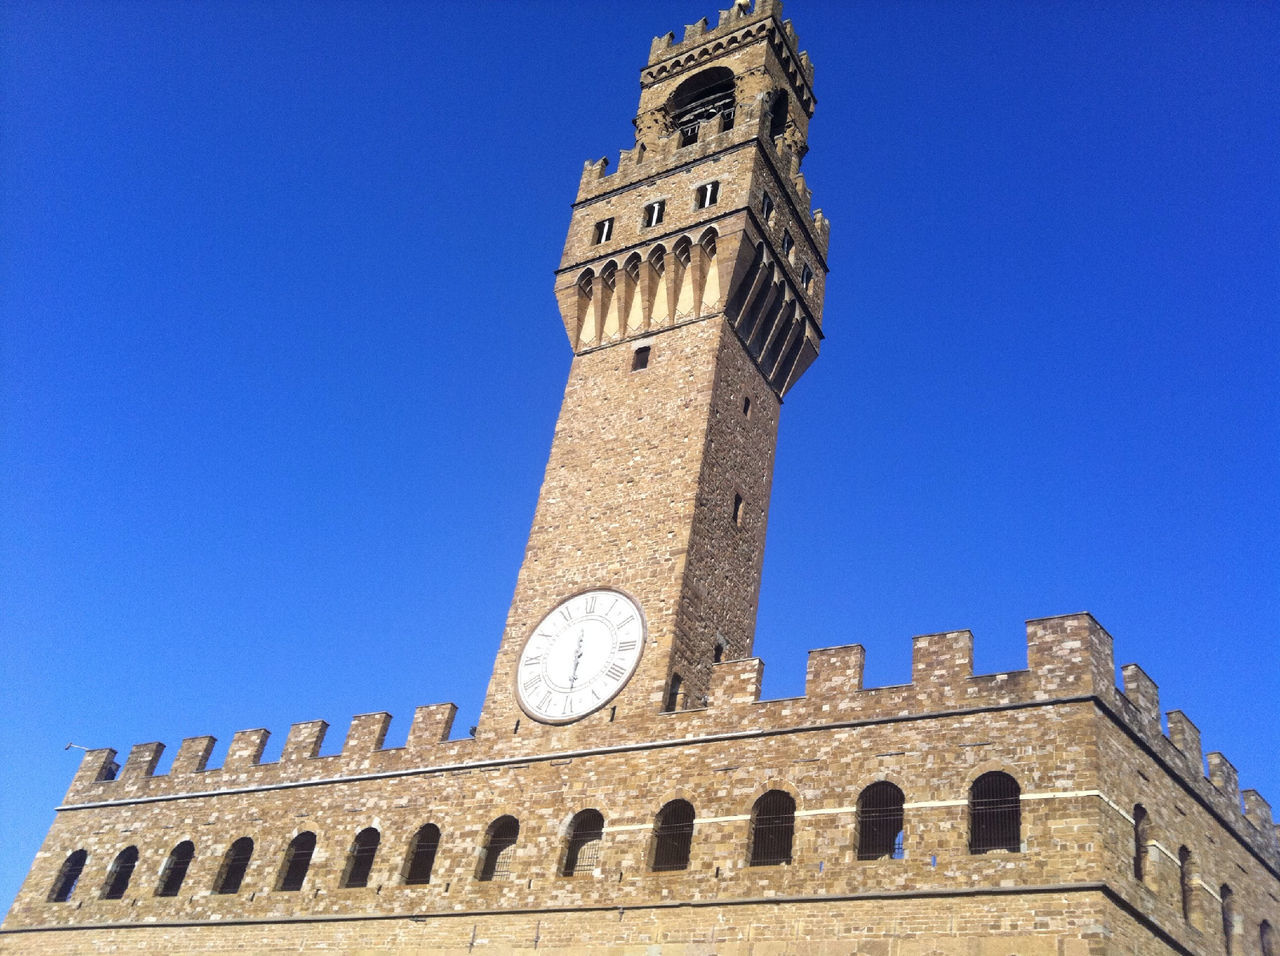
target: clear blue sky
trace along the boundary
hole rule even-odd
[[[0,639],[5,649],[0,725],[0,902],[15,893],[79,760],[62,747],[167,742],[166,768],[183,736],[216,734],[218,763],[234,730],[269,727],[275,755],[291,722],[322,718],[334,725],[325,753],[340,746],[350,715],[382,709],[396,715],[389,743],[401,743],[415,705],[455,700],[461,734],[475,721],[523,551],[570,356],[550,291],[581,163],[627,146],[650,37],[715,12],[715,0],[580,3],[0,1]],[[805,173],[833,227],[823,355],[784,406],[757,644],[771,697],[801,692],[807,648],[865,643],[870,682],[908,680],[911,635],[969,626],[983,672],[1025,667],[1023,619],[1089,609],[1115,636],[1117,663],[1139,661],[1160,685],[1163,707],[1183,709],[1253,786],[1280,807],[1280,343],[1280,5],[1239,0],[792,2],[787,9],[816,65],[818,106]]]

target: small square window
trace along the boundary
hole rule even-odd
[[[761,206],[762,214],[766,223],[771,223],[775,212],[775,205],[770,195],[766,192],[762,193]]]
[[[784,231],[782,239],[782,252],[784,256],[790,257],[791,253],[794,248],[795,243],[793,238],[789,231]]]
[[[651,346],[642,346],[635,349],[633,354],[632,371],[642,370],[646,368],[649,362],[651,350]]]
[[[717,180],[698,186],[696,193],[696,208],[701,209],[707,208],[717,203],[718,199],[719,184]]]
[[[801,274],[801,282],[805,290],[809,291],[811,287],[814,274],[810,267],[806,264],[802,267]]]
[[[662,223],[664,218],[665,210],[665,200],[659,200],[645,206],[643,222],[645,227],[653,227]]]
[[[594,231],[594,244],[600,244],[609,240],[612,236],[614,219],[612,217],[600,221],[596,223]]]

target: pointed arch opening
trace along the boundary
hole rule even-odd
[[[404,884],[409,885],[426,885],[430,883],[431,875],[441,838],[440,828],[429,822],[419,829],[412,840],[404,871]]]
[[[1227,956],[1233,956],[1238,950],[1236,943],[1236,915],[1233,889],[1227,884],[1221,884],[1220,891],[1222,927],[1224,941],[1224,945]]]
[[[794,835],[795,801],[791,794],[781,790],[770,790],[760,797],[753,806],[749,840],[749,866],[785,865],[791,863]]]
[[[277,888],[280,892],[295,892],[301,890],[310,866],[316,844],[316,835],[310,831],[304,831],[293,838],[286,849]]]
[[[361,888],[367,886],[380,842],[380,831],[372,826],[357,832],[349,852],[344,874],[340,885],[346,888]]]
[[[903,859],[904,815],[904,793],[895,785],[885,780],[870,785],[860,793],[857,803],[857,848],[856,855],[858,860]]]
[[[978,854],[996,851],[1021,852],[1020,788],[1015,779],[1007,773],[993,771],[978,777],[971,786],[969,796],[970,854]]]
[[[87,850],[79,849],[69,854],[64,861],[52,886],[47,898],[49,902],[60,903],[69,901],[72,894],[83,873],[87,858]]]
[[[491,881],[509,876],[520,829],[518,820],[511,815],[504,815],[493,822],[488,829],[483,848],[481,862],[477,878],[481,881]]]
[[[1280,956],[1277,945],[1275,930],[1268,920],[1264,920],[1260,923],[1259,930],[1259,943],[1262,956]]]
[[[570,823],[564,863],[561,869],[561,875],[568,876],[591,872],[598,866],[603,834],[604,817],[597,809],[587,809],[576,814]]]
[[[156,893],[157,897],[176,897],[180,892],[195,851],[193,841],[187,840],[179,843],[171,851],[162,869]]]

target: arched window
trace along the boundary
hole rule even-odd
[[[519,823],[514,817],[507,815],[499,818],[490,825],[486,837],[478,878],[482,881],[489,881],[508,876],[519,833]]]
[[[676,242],[673,248],[673,255],[682,267],[687,267],[691,260],[691,251],[692,243],[687,237],[683,237]]]
[[[969,847],[970,853],[977,854],[998,850],[1018,853],[1021,849],[1020,790],[1014,778],[1004,772],[994,771],[982,775],[971,785],[969,797],[970,836]]]
[[[595,809],[587,809],[576,814],[570,824],[567,848],[561,875],[572,876],[578,873],[589,872],[595,868],[599,859],[604,821],[602,814]]]
[[[789,793],[781,790],[769,790],[754,803],[751,819],[749,865],[754,866],[778,865],[791,863],[794,832],[795,800]]]
[[[594,284],[594,272],[590,269],[586,269],[582,274],[579,279],[577,284],[580,295],[587,300],[592,299]]]
[[[83,872],[87,857],[87,851],[80,849],[73,852],[64,860],[48,896],[48,901],[60,903],[68,901]]]
[[[362,830],[356,835],[349,853],[345,871],[341,886],[349,888],[366,887],[375,858],[380,841],[380,833],[376,828],[370,827]]]
[[[712,229],[708,229],[698,241],[703,250],[708,260],[714,259],[716,254],[716,243],[717,237],[716,232]]]
[[[857,860],[903,859],[904,794],[897,786],[889,782],[881,781],[870,785],[862,791],[857,802]]]
[[[174,847],[167,859],[162,869],[156,895],[160,897],[175,897],[179,894],[190,864],[194,856],[194,844],[190,841],[183,841]]]
[[[309,868],[316,844],[315,834],[310,831],[304,831],[293,838],[286,849],[277,889],[281,891],[295,892],[301,889]]]
[[[1271,924],[1267,920],[1263,920],[1259,927],[1260,945],[1260,949],[1262,956],[1280,956],[1277,950],[1276,934]]]
[[[254,844],[252,838],[242,837],[234,842],[225,855],[215,887],[215,893],[227,895],[238,893],[254,851]]]
[[[1228,956],[1236,952],[1235,939],[1235,908],[1233,891],[1229,885],[1223,884],[1220,889],[1222,927],[1224,938],[1225,950]]]
[[[1182,914],[1184,921],[1191,921],[1193,894],[1192,871],[1192,855],[1187,847],[1181,846],[1178,852],[1179,870],[1180,897]]]
[[[123,898],[128,887],[138,860],[138,851],[136,846],[129,846],[120,852],[112,863],[102,890],[102,899],[117,900]]]
[[[652,871],[671,871],[688,869],[695,815],[693,806],[687,801],[678,799],[669,802],[662,807],[655,820]]]
[[[649,255],[649,262],[654,272],[655,276],[660,277],[665,273],[665,259],[666,255],[664,247],[660,245],[655,247]]]
[[[405,885],[425,885],[430,883],[431,874],[440,841],[440,830],[436,825],[428,823],[419,829],[415,835],[406,862],[404,881]]]
[[[1145,876],[1147,845],[1149,841],[1149,831],[1150,825],[1147,810],[1140,804],[1136,804],[1133,811],[1133,827],[1134,837],[1133,860],[1133,873],[1136,880],[1143,881]]]

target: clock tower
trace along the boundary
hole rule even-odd
[[[576,746],[607,723],[702,705],[714,662],[751,655],[779,413],[783,397],[818,355],[829,226],[820,211],[810,213],[810,195],[800,169],[814,106],[811,65],[774,0],[724,10],[714,28],[705,19],[686,28],[682,42],[670,34],[654,39],[642,77],[635,143],[611,173],[604,159],[584,167],[554,291],[574,356],[528,543],[477,732],[481,738],[546,739]]]

